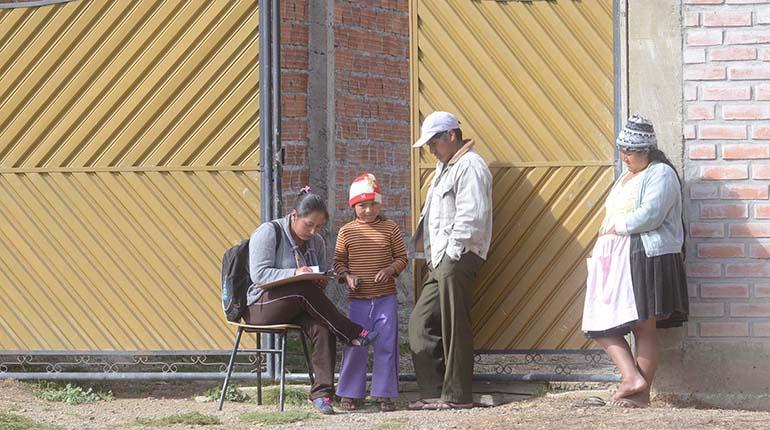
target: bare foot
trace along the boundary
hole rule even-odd
[[[626,397],[624,398],[631,400],[637,404],[645,406],[649,406],[650,402],[650,391],[649,386],[648,388]]]
[[[617,391],[612,395],[612,400],[618,400],[622,398],[629,398],[636,394],[644,391],[648,392],[649,387],[645,379],[640,375],[633,379],[623,380],[619,386]]]

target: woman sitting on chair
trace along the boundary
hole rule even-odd
[[[276,230],[270,222],[262,223],[251,236],[249,246],[249,267],[252,285],[247,292],[247,309],[243,317],[248,324],[263,325],[293,323],[301,326],[310,339],[312,346],[311,360],[315,377],[309,398],[321,414],[334,414],[332,406],[333,382],[336,353],[335,337],[351,346],[367,346],[375,340],[377,332],[369,332],[340,313],[324,292],[326,281],[301,281],[270,288],[260,286],[304,273],[313,272],[312,266],[318,266],[322,272],[328,269],[324,240],[318,233],[328,219],[326,205],[320,196],[312,193],[309,187],[305,187],[300,194],[293,210],[285,217],[274,221],[280,226],[281,237],[276,236]]]

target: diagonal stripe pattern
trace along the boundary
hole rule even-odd
[[[586,348],[591,345],[583,338],[580,328],[586,274],[584,261],[590,250],[603,215],[602,204],[614,178],[613,121],[613,37],[612,0],[520,2],[412,0],[412,33],[413,119],[416,134],[421,119],[434,110],[449,110],[459,115],[465,136],[475,139],[476,147],[493,169],[494,227],[491,253],[479,276],[472,309],[476,349],[489,350]],[[413,215],[418,216],[427,191],[435,161],[426,151],[414,151],[412,167],[414,188]],[[416,267],[417,280],[425,268]]]
[[[28,351],[132,350],[219,350],[229,348],[231,334],[223,322],[219,297],[219,269],[223,251],[247,236],[259,222],[258,123],[258,12],[254,2],[237,0],[209,2],[144,0],[125,2],[80,0],[37,8],[0,9],[0,119],[0,266],[0,349]]]

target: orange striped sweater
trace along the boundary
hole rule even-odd
[[[334,260],[334,270],[340,274],[347,272],[359,277],[359,287],[354,291],[349,291],[349,298],[372,298],[387,295],[396,294],[395,278],[390,278],[380,284],[374,281],[376,274],[381,270],[389,266],[393,267],[396,277],[406,268],[407,262],[406,249],[400,227],[394,222],[380,217],[374,223],[365,223],[356,219],[343,226],[339,231],[335,247]]]

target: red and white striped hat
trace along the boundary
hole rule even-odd
[[[369,173],[364,173],[356,178],[351,185],[349,196],[349,206],[351,207],[355,206],[355,204],[369,201],[373,201],[380,204],[382,201],[381,189],[374,175]]]

